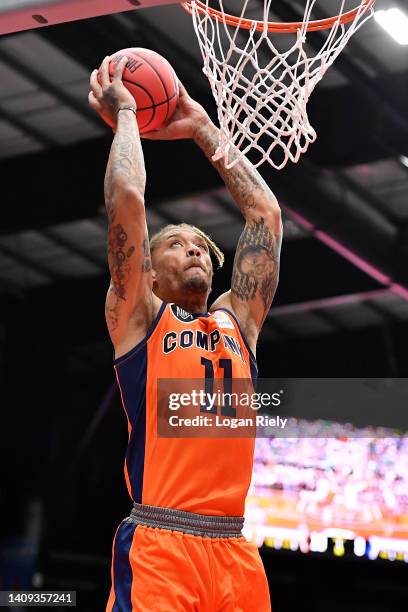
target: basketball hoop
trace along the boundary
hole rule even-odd
[[[253,0],[241,0],[242,8],[238,17],[224,12],[224,0],[213,0],[211,4],[217,4],[220,9],[210,6],[210,0],[186,0],[180,3],[191,14],[204,62],[203,72],[208,77],[217,106],[220,129],[220,141],[213,160],[224,159],[225,167],[230,168],[251,151],[256,151],[255,168],[266,161],[277,169],[283,168],[289,160],[297,162],[300,156],[316,138],[316,133],[308,119],[306,105],[313,90],[345,46],[352,35],[373,13],[374,0],[356,0],[357,6],[351,10],[345,10],[346,0],[338,0],[338,15],[318,20],[310,19],[317,0],[306,0],[302,22],[276,22],[269,19],[272,0],[263,0],[262,19],[256,20],[248,18],[249,7],[254,7]],[[313,32],[320,32],[319,49],[315,52],[307,47]],[[293,43],[288,39],[285,50],[279,50],[280,43],[273,35],[292,35]]]

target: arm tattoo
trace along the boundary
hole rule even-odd
[[[259,209],[261,202],[270,206],[277,206],[275,197],[266,183],[255,168],[245,160],[240,161],[232,169],[226,169],[222,159],[216,162],[212,162],[218,171],[245,218],[252,213],[258,208],[258,213],[263,212]],[[218,145],[218,129],[211,124],[207,124],[197,131],[196,140],[198,144],[210,160]],[[235,159],[237,154],[233,152],[231,156],[231,161]]]
[[[109,233],[108,255],[112,273],[111,285],[108,292],[113,295],[107,298],[105,308],[105,315],[108,326],[111,332],[115,331],[119,326],[120,304],[121,300],[126,301],[126,282],[130,274],[130,267],[129,260],[132,256],[135,250],[135,246],[126,247],[127,235],[122,226],[118,223]],[[152,267],[148,236],[143,240],[142,247],[143,255],[142,272],[150,272]]]
[[[279,270],[279,257],[281,241],[281,236],[272,234],[262,217],[258,220],[246,225],[238,243],[234,264],[231,289],[232,293],[244,303],[256,299],[258,292],[263,302],[265,317],[270,307],[277,286]]]
[[[143,247],[143,255],[142,272],[150,272],[152,268],[149,241],[147,237],[143,240],[142,249]]]
[[[118,325],[120,302],[127,300],[127,292],[131,274],[131,264],[130,260],[136,249],[135,244],[128,244],[128,234],[121,223],[117,222],[117,211],[115,205],[115,186],[118,181],[135,187],[143,200],[145,185],[145,171],[143,155],[136,121],[132,112],[121,112],[118,116],[117,130],[112,144],[105,176],[104,188],[109,230],[108,231],[108,258],[112,281],[112,290],[115,295],[115,299],[109,301],[110,305],[106,313],[112,329],[116,329]],[[142,245],[142,271],[151,271],[149,242],[147,236]]]
[[[130,272],[130,259],[135,251],[135,247],[127,245],[128,236],[121,223],[109,228],[108,239],[108,259],[115,293],[118,299],[126,301],[126,293]]]
[[[112,303],[109,295],[106,300],[105,311],[105,315],[108,327],[111,331],[115,331],[118,327],[119,321],[119,299],[116,293],[113,284],[109,288],[109,294],[113,294]]]
[[[126,180],[131,186],[135,186],[143,200],[144,194],[146,178],[143,153],[141,145],[136,121],[133,113],[123,111],[118,114],[117,130],[112,144],[105,176],[105,199],[109,224],[114,222],[115,213],[113,199],[113,187],[115,180],[121,178]]]

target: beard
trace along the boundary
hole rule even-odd
[[[195,294],[207,293],[209,288],[209,284],[208,280],[200,274],[196,274],[184,280],[183,284],[183,288],[186,293]]]

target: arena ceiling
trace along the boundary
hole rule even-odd
[[[267,341],[326,334],[408,320],[408,276],[406,262],[408,251],[408,58],[407,47],[398,45],[372,20],[360,30],[312,96],[309,115],[319,137],[299,163],[279,172],[263,166],[260,171],[278,196],[284,212],[285,237],[280,285],[264,337]],[[89,73],[106,54],[131,46],[149,47],[167,57],[190,92],[215,118],[215,105],[201,70],[201,57],[189,16],[175,3],[157,7],[133,10],[54,25],[47,25],[0,36],[0,161],[3,179],[0,248],[0,286],[3,293],[23,293],[75,279],[85,281],[106,276],[106,226],[101,186],[112,133],[87,106]],[[225,251],[230,263],[216,281],[216,290],[228,285],[234,248],[242,226],[241,217],[215,171],[191,142],[186,142],[144,144],[148,176],[147,205],[149,227],[152,232],[169,221],[193,221],[212,235]],[[276,19],[298,19],[300,2],[275,1]],[[399,5],[408,12],[408,2],[377,0],[377,8]],[[0,15],[0,29],[7,16],[4,6]],[[102,4],[107,13],[111,3]]]

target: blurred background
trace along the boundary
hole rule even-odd
[[[202,60],[190,18],[176,3],[145,8],[148,2],[128,1],[120,9],[141,8],[58,24],[46,24],[46,7],[36,6],[26,31],[14,32],[9,19],[19,2],[7,2],[0,10],[0,172],[2,178],[0,234],[0,355],[1,414],[0,425],[0,589],[76,589],[80,611],[103,610],[109,590],[111,544],[117,525],[131,511],[122,471],[128,432],[112,369],[112,347],[105,327],[104,302],[109,279],[106,261],[106,223],[102,181],[113,134],[87,106],[89,74],[107,54],[132,46],[148,47],[167,57],[193,97],[216,119],[216,108],[202,69]],[[355,36],[313,94],[309,104],[309,117],[319,137],[299,163],[279,172],[262,166],[261,173],[277,196],[283,210],[284,232],[280,284],[258,346],[258,366],[262,378],[403,378],[408,376],[407,346],[408,342],[408,47],[397,43],[373,18]],[[347,541],[342,554],[333,553],[333,545],[298,548],[277,538],[261,549],[270,584],[274,612],[301,605],[304,611],[391,612],[407,604],[407,554],[358,555]],[[211,235],[226,254],[226,266],[215,276],[214,297],[229,287],[234,250],[244,223],[220,177],[192,142],[143,142],[147,172],[146,209],[151,234],[169,222],[192,222]],[[301,3],[275,0],[276,20],[298,20]],[[408,15],[407,2],[378,0],[377,9],[400,8]],[[388,467],[406,458],[406,446],[388,452]],[[265,449],[271,469],[286,459]],[[380,461],[384,447],[372,449],[371,461]],[[404,489],[397,516],[407,509]],[[268,483],[270,490],[282,488],[276,477]],[[408,429],[404,414],[398,427]],[[224,3],[233,13],[234,2]],[[335,514],[328,521],[336,528]]]

